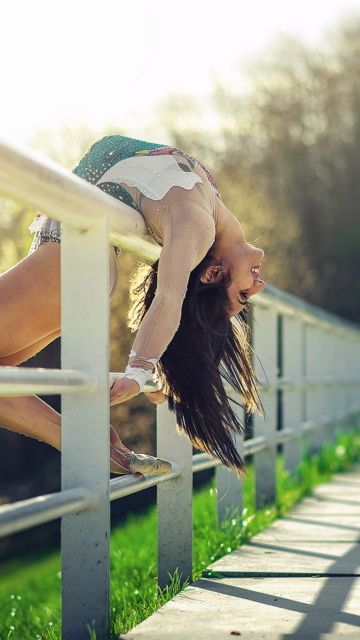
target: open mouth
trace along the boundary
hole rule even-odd
[[[260,267],[262,265],[257,265],[251,268],[251,273],[257,278],[259,277]]]

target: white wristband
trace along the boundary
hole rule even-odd
[[[145,385],[147,381],[152,374],[152,370],[145,370],[141,368],[132,367],[128,365],[125,370],[125,377],[132,380],[136,381],[140,387],[140,391]]]

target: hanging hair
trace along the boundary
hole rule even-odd
[[[186,296],[183,302],[180,324],[172,340],[156,365],[156,377],[168,398],[169,409],[175,413],[178,429],[187,435],[195,447],[218,459],[227,467],[232,468],[240,477],[244,472],[244,462],[235,445],[235,435],[244,433],[245,429],[237,415],[236,408],[243,407],[248,414],[262,409],[256,387],[256,379],[251,365],[248,326],[245,309],[230,320],[229,313],[230,303],[225,289],[232,276],[228,274],[218,283],[203,284],[200,279],[206,269],[213,261],[209,253],[190,274]],[[129,325],[132,330],[137,330],[154,297],[157,286],[158,260],[150,267],[142,265],[133,277],[130,294],[131,306],[129,314]],[[230,385],[242,398],[243,404],[229,397],[224,387],[224,382]]]

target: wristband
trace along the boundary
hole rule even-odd
[[[152,371],[134,367],[128,365],[125,370],[125,377],[132,380],[136,381],[140,388],[140,392],[145,385],[147,381],[152,374]]]

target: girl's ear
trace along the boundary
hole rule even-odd
[[[205,284],[217,283],[221,280],[222,276],[222,266],[211,266],[206,269],[205,270],[200,278],[200,281]]]

